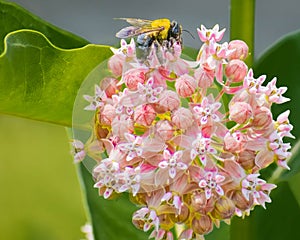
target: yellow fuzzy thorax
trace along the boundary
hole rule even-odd
[[[157,36],[162,39],[167,39],[169,30],[170,28],[171,23],[169,19],[165,19],[166,18],[162,19],[157,19],[152,21],[151,23],[151,27],[155,28],[164,27],[164,30],[160,31],[156,36]]]

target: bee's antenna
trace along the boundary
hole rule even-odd
[[[189,33],[192,38],[195,39],[195,38],[192,34],[192,33],[185,29],[184,29],[181,31]]]

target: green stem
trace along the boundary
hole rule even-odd
[[[253,64],[254,52],[254,37],[255,15],[255,0],[231,0],[230,13],[230,40],[239,39],[245,41],[248,45],[250,54],[246,60],[246,62],[250,68]]]

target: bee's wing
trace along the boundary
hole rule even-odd
[[[141,34],[148,33],[159,32],[163,30],[165,28],[163,27],[159,27],[155,28],[149,27],[140,27],[130,26],[122,29],[118,32],[116,33],[116,37],[120,38],[124,38],[133,37]]]
[[[141,19],[131,18],[115,18],[119,20],[124,20],[130,24],[131,25],[137,27],[151,26],[152,21],[150,20]]]

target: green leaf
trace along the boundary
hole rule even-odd
[[[119,198],[115,200],[106,200],[98,195],[97,189],[93,188],[94,182],[90,173],[85,166],[81,163],[78,167],[78,171],[84,180],[82,183],[85,193],[87,197],[87,204],[92,222],[94,234],[96,240],[104,240],[108,239],[113,240],[126,240],[130,239],[139,240],[147,239],[147,234],[142,231],[135,228],[131,221],[131,219],[133,212],[138,209],[128,200],[128,195],[123,195]]]
[[[62,30],[55,26],[32,14],[23,8],[14,3],[0,1],[0,54],[4,48],[4,44],[2,41],[7,34],[14,31],[22,29],[30,29],[38,31],[42,33],[55,45],[62,48],[76,48],[81,47],[89,43],[88,41],[64,30]]]
[[[8,34],[5,39],[5,49],[0,58],[0,113],[10,114],[27,118],[54,123],[71,127],[72,110],[77,91],[85,78],[92,69],[112,54],[108,46],[94,45],[88,45],[81,48],[69,50],[61,49],[53,45],[42,33],[31,30],[20,30]]]

